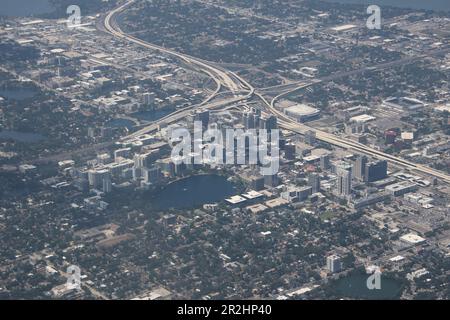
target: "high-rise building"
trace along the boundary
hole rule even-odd
[[[320,156],[320,166],[322,170],[328,170],[330,167],[330,156],[327,154]]]
[[[144,93],[143,96],[143,104],[147,106],[149,106],[153,104],[155,99],[155,94],[153,93]]]
[[[365,168],[365,178],[367,182],[373,182],[384,179],[387,177],[387,161],[385,160],[380,160],[378,161],[372,162],[367,164]]]
[[[365,181],[365,173],[366,165],[368,160],[366,156],[360,154],[354,163],[353,170],[353,174],[355,178],[361,181]]]
[[[243,123],[246,129],[251,129],[255,128],[255,115],[252,111],[244,113],[243,119]]]
[[[159,149],[155,149],[143,154],[136,154],[134,157],[134,166],[138,168],[149,167],[157,160],[160,154]]]
[[[207,110],[200,110],[195,113],[194,121],[200,121],[202,122],[202,126],[203,128],[207,128],[208,126],[210,115],[209,111]]]
[[[281,193],[281,198],[293,203],[306,200],[312,193],[312,189],[310,186],[298,187],[293,187],[291,186]]]
[[[89,190],[89,181],[86,179],[80,177],[75,179],[73,184],[75,188],[76,188],[80,191],[85,192]]]
[[[310,186],[306,186],[299,188],[298,193],[298,197],[299,201],[302,201],[307,199],[312,193],[312,187]]]
[[[339,196],[342,196],[346,197],[351,195],[352,177],[351,170],[352,166],[350,165],[344,164],[340,164],[336,167],[337,181],[337,189],[336,191]]]
[[[174,173],[176,176],[180,176],[184,174],[186,167],[185,163],[181,162],[177,163],[174,163]]]
[[[304,138],[304,142],[310,145],[314,145],[316,141],[316,132],[311,130],[309,130],[305,133]]]
[[[269,131],[273,129],[277,129],[278,125],[277,124],[277,117],[272,115],[266,119],[266,121],[264,129],[269,130]]]
[[[159,167],[155,166],[151,168],[143,168],[142,171],[143,178],[145,183],[148,183],[155,184],[159,182],[161,178],[161,170]]]
[[[284,146],[285,154],[285,159],[288,160],[295,160],[296,156],[296,145],[293,143],[289,143]]]
[[[88,171],[88,176],[89,184],[92,188],[96,189],[100,189],[103,188],[103,179],[108,176],[110,175],[109,170],[105,169],[93,169]]]
[[[121,148],[123,149],[118,149],[114,151],[114,161],[119,161],[119,158],[125,158],[129,157],[131,150],[131,148]]]
[[[264,185],[268,187],[274,187],[278,186],[279,182],[279,179],[277,174],[273,174],[275,175],[264,175]]]
[[[112,159],[109,153],[105,153],[97,155],[97,162],[104,165],[109,163],[112,162]]]
[[[341,258],[337,255],[332,255],[327,257],[327,268],[330,272],[335,273],[340,272],[342,268],[341,265],[342,265],[341,260]]]
[[[308,187],[309,185],[312,189],[312,193],[316,193],[320,191],[320,178],[318,174],[316,173],[310,173],[308,177]]]
[[[170,176],[174,176],[175,174],[175,166],[171,158],[164,158],[166,159],[161,159],[156,161],[157,165],[161,168],[161,171],[166,173]]]
[[[112,184],[110,176],[108,175],[103,178],[102,185],[102,191],[106,193],[110,193],[112,190]]]
[[[134,166],[132,169],[132,176],[134,181],[140,180],[140,179],[142,175],[142,167],[138,167]]]

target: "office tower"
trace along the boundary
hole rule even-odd
[[[131,150],[131,148],[121,148],[123,149],[118,149],[114,151],[114,161],[116,161],[117,162],[119,158],[125,158],[129,157]]]
[[[372,162],[366,165],[365,172],[365,177],[367,182],[373,182],[384,179],[387,177],[387,161],[385,160],[382,160],[378,161]]]
[[[97,155],[97,162],[100,164],[104,164],[104,165],[109,163],[112,162],[112,159],[109,153],[105,153]]]
[[[175,174],[175,167],[174,163],[171,158],[164,158],[166,159],[161,159],[156,161],[156,165],[160,167],[162,172],[164,172],[168,174],[170,176],[174,176]]]
[[[159,182],[161,178],[161,170],[159,167],[155,166],[151,168],[143,168],[142,171],[142,175],[145,183],[148,183],[155,184]]]
[[[252,112],[245,112],[243,118],[243,123],[246,129],[251,129],[255,128],[255,114]]]
[[[85,192],[89,190],[89,182],[88,180],[81,177],[79,177],[74,180],[73,186],[79,190],[80,191]]]
[[[132,169],[132,176],[134,181],[135,181],[139,180],[142,176],[142,168],[144,167],[138,167],[134,166]]]
[[[263,117],[260,117],[259,120],[259,124],[258,128],[260,129],[264,129],[266,128],[266,124],[267,118]]]
[[[254,128],[261,128],[261,115],[259,110],[259,113],[255,113],[254,118]]]
[[[320,178],[318,174],[316,173],[311,173],[308,177],[308,187],[309,185],[312,189],[312,193],[316,193],[320,191]]]
[[[134,161],[134,167],[137,168],[141,168],[145,167],[145,156],[141,154],[135,154],[133,159]]]
[[[277,117],[272,115],[268,117],[265,122],[265,127],[263,128],[269,131],[275,129],[277,129]]]
[[[109,171],[106,169],[93,169],[88,171],[88,176],[89,184],[92,188],[97,189],[103,188],[103,179],[108,176],[109,178]]]
[[[361,181],[365,181],[365,173],[367,162],[368,161],[366,156],[360,155],[357,159],[354,164],[353,170],[353,174],[355,178]]]
[[[330,157],[327,153],[326,155],[322,155],[320,158],[320,166],[322,170],[328,170],[330,167]]]
[[[144,93],[143,96],[143,104],[147,106],[149,106],[153,104],[155,99],[155,94],[153,93]]]
[[[155,149],[143,154],[136,154],[134,157],[134,165],[136,168],[151,167],[151,166],[158,158],[160,154],[159,149]]]
[[[298,189],[298,197],[299,201],[302,201],[307,199],[312,193],[312,187],[310,186],[305,186]]]
[[[265,180],[263,176],[252,176],[251,179],[250,185],[252,189],[258,191],[264,189],[264,184]]]
[[[292,143],[289,143],[284,146],[285,154],[285,159],[288,160],[295,160],[296,156],[296,145]]]
[[[332,255],[327,257],[327,268],[330,272],[335,273],[340,272],[342,268],[341,267],[341,258],[337,255]]]
[[[305,134],[304,138],[304,142],[311,145],[315,144],[316,140],[316,132],[311,130],[308,130]]]
[[[112,191],[112,184],[110,176],[108,175],[103,178],[102,185],[102,191],[106,193],[108,193]]]
[[[128,169],[124,169],[121,174],[121,177],[126,180],[130,180],[133,179],[133,168],[126,168]]]
[[[268,187],[274,187],[278,186],[279,181],[278,179],[278,175],[276,174],[272,175],[265,175],[264,178],[264,185]]]
[[[340,164],[336,167],[337,181],[337,190],[336,190],[338,195],[346,197],[351,195],[352,176],[351,171],[352,166],[345,164]]]
[[[286,139],[281,137],[279,139],[279,146],[280,150],[285,150],[286,143]]]
[[[89,179],[89,175],[87,170],[83,169],[75,169],[74,174],[73,174],[75,179],[76,178],[87,180]]]
[[[174,163],[174,173],[176,176],[180,176],[184,174],[186,166],[185,167],[185,163],[181,162],[177,163]]]
[[[197,111],[195,114],[194,120],[196,121],[200,121],[202,122],[202,126],[203,128],[207,128],[208,126],[210,115],[209,111],[208,110],[205,110],[201,111]]]

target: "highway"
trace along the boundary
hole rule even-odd
[[[104,20],[104,26],[106,31],[115,36],[130,41],[147,48],[160,51],[182,60],[197,67],[197,69],[205,73],[215,80],[219,87],[222,85],[230,89],[234,94],[244,90],[253,93],[253,87],[243,79],[234,73],[214,65],[210,62],[184,54],[153,44],[151,44],[135,37],[124,33],[117,26],[115,19],[116,15],[121,12],[127,7],[132,4],[135,0],[129,0],[122,5],[116,8],[107,14]]]
[[[308,131],[314,131],[318,140],[346,149],[351,150],[374,157],[378,159],[385,160],[393,164],[428,176],[432,176],[442,180],[450,184],[450,176],[443,172],[418,164],[390,155],[357,142],[351,140],[336,136],[330,133],[319,130],[297,122],[297,121],[287,116],[275,107],[277,101],[281,98],[291,93],[291,91],[277,95],[269,103],[259,92],[255,93],[266,105],[269,112],[277,116],[279,125],[281,128],[295,132],[303,135]],[[310,82],[298,87],[295,90],[306,88],[317,83],[318,82]]]
[[[450,183],[450,176],[440,171],[387,154],[364,145],[299,123],[276,109],[275,105],[278,100],[294,91],[313,85],[320,82],[331,81],[340,77],[355,75],[366,71],[383,69],[425,58],[429,53],[413,57],[407,57],[399,60],[378,65],[373,68],[364,68],[332,75],[309,83],[296,83],[280,86],[280,90],[288,90],[274,97],[269,103],[263,95],[255,90],[247,81],[233,72],[224,69],[210,62],[149,43],[122,32],[115,22],[115,16],[135,1],[129,0],[107,14],[104,20],[105,30],[114,36],[137,44],[150,49],[160,51],[180,59],[193,66],[198,70],[207,74],[217,83],[217,90],[203,102],[196,106],[191,106],[181,109],[130,135],[122,138],[122,140],[131,139],[143,134],[157,129],[158,125],[163,122],[170,123],[186,117],[194,109],[200,107],[210,109],[228,106],[243,100],[257,96],[264,102],[269,113],[278,116],[280,127],[300,134],[310,130],[315,132],[317,139],[333,145],[365,154],[379,159],[386,160],[395,165],[424,174],[429,175]],[[233,98],[221,100],[211,103],[223,86],[227,88],[233,93]],[[448,52],[448,48],[437,50],[432,54]],[[240,95],[244,91],[246,93]]]
[[[122,32],[115,20],[118,14],[135,1],[130,0],[111,11],[105,16],[103,25],[106,31],[114,36],[134,43],[152,50],[157,50],[179,59],[190,65],[195,69],[208,75],[217,85],[216,90],[201,103],[195,106],[190,106],[176,111],[140,130],[122,138],[122,141],[132,139],[149,132],[156,130],[161,123],[169,123],[177,121],[184,118],[191,113],[192,110],[201,108],[204,109],[213,109],[227,106],[252,97],[255,89],[244,79],[233,72],[225,70],[217,66],[210,62],[171,50],[160,46],[149,43]],[[222,87],[228,88],[233,95],[233,98],[225,99],[214,102],[210,102],[216,98],[222,89]]]
[[[327,82],[332,81],[343,78],[357,75],[362,74],[366,72],[375,72],[394,67],[421,60],[427,57],[441,54],[445,54],[450,52],[450,48],[446,47],[441,49],[431,50],[423,54],[415,56],[409,56],[401,58],[397,60],[382,63],[368,67],[365,67],[353,70],[342,72],[337,73],[317,79],[313,79],[310,81],[323,82]],[[259,92],[266,94],[270,94],[274,92],[278,93],[285,92],[292,92],[302,88],[304,81],[298,81],[286,84],[282,84],[264,88],[258,89]]]

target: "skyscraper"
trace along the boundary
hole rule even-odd
[[[112,184],[111,179],[109,175],[108,175],[103,178],[102,192],[108,193],[112,191]]]
[[[264,175],[264,185],[270,188],[278,186],[279,182],[279,179],[277,174],[272,174],[274,175]]]
[[[316,141],[316,132],[311,130],[309,130],[305,133],[304,138],[304,142],[310,145],[314,145]]]
[[[353,170],[353,174],[355,177],[357,179],[361,181],[365,181],[365,172],[367,161],[367,157],[363,155],[359,155],[354,164]]]
[[[347,196],[351,195],[352,177],[351,170],[352,166],[347,164],[340,164],[336,167],[337,181],[337,190],[336,190],[338,195],[341,196],[347,197]]]
[[[292,143],[287,143],[284,148],[285,152],[285,159],[288,160],[295,160],[296,156],[296,145]]]
[[[330,167],[330,158],[328,154],[325,154],[320,157],[320,166],[322,170],[328,170]]]
[[[318,174],[316,173],[311,173],[308,177],[308,187],[309,185],[312,189],[312,193],[316,193],[320,191],[320,178]]]
[[[159,182],[161,177],[161,170],[159,167],[155,166],[151,167],[153,168],[143,168],[142,171],[143,178],[145,183],[148,183],[155,184]]]
[[[207,110],[201,110],[197,111],[196,111],[194,119],[196,121],[200,121],[202,122],[202,126],[203,128],[207,128],[208,126],[210,115],[209,111]]]
[[[251,129],[255,128],[255,115],[252,111],[244,113],[243,120],[244,123],[243,123],[246,129]]]
[[[335,273],[341,271],[341,258],[337,255],[332,255],[327,257],[327,268],[330,272]]]
[[[277,129],[277,117],[272,115],[268,118],[267,119],[265,125],[265,129],[271,131],[269,130],[276,129]]]
[[[103,179],[108,176],[109,178],[110,172],[106,169],[92,169],[88,171],[88,178],[89,184],[92,188],[96,189],[100,189],[103,188]]]
[[[143,103],[145,106],[149,106],[153,104],[155,99],[155,94],[153,93],[144,93],[143,96]]]
[[[373,162],[372,162],[366,165],[365,170],[365,178],[367,182],[374,182],[380,180],[381,180],[387,177],[387,161],[385,160],[381,160]]]

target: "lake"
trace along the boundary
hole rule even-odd
[[[38,15],[48,13],[50,13],[54,10],[48,0],[2,0],[0,7],[0,15],[5,16],[11,16],[20,17]]]
[[[162,189],[158,191],[151,197],[152,205],[155,209],[164,210],[171,208],[180,209],[188,209],[197,207],[204,204],[218,202],[222,201],[226,198],[236,194],[238,192],[235,185],[225,177],[211,174],[205,175],[197,175],[181,179],[171,183]]]
[[[388,6],[405,8],[420,9],[440,11],[450,11],[450,0],[322,0],[328,2],[333,2],[347,4],[361,4],[369,6],[370,5]]]
[[[18,142],[29,143],[34,143],[39,142],[45,139],[43,135],[35,133],[24,132],[12,131],[0,131],[0,140],[10,140],[10,139]]]
[[[351,274],[343,278],[337,280],[334,285],[335,291],[343,298],[361,299],[378,300],[383,300],[398,299],[403,289],[402,284],[397,280],[381,276],[381,289],[377,289],[369,290],[367,287],[367,279],[370,275],[357,273],[355,274]]]

